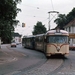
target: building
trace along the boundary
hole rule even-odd
[[[13,40],[12,41],[16,42],[18,44],[22,42],[21,40],[21,36],[23,36],[18,33],[14,33],[13,36]]]
[[[69,40],[70,46],[75,46],[75,17],[73,20],[69,22],[65,27],[64,25],[64,29],[69,32]]]

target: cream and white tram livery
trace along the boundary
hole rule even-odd
[[[64,30],[58,30],[60,29],[56,30],[51,30],[46,33],[46,56],[50,56],[56,54],[60,54],[65,56],[69,54],[69,45],[68,41],[69,33],[68,32]]]

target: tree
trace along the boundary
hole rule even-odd
[[[54,20],[55,23],[56,21],[57,26],[61,28],[59,29],[65,29],[63,27],[69,23],[69,22],[75,18],[75,8],[73,8],[72,11],[67,14],[68,15],[63,14],[59,14],[57,19]]]
[[[16,24],[20,21],[14,19],[16,18],[16,17],[19,11],[21,11],[21,9],[17,8],[17,4],[21,2],[21,0],[0,0],[0,36],[3,42],[11,42],[12,36],[11,37],[13,30],[14,32],[14,25],[18,25]]]
[[[66,15],[64,14],[59,14],[57,19],[54,20],[55,23],[56,21],[57,26],[61,29],[63,29],[63,25],[64,27],[66,22],[67,18],[66,20]]]
[[[72,11],[67,14],[67,17],[66,15],[67,20],[66,25],[68,23],[75,18],[75,8],[73,8]]]
[[[47,30],[46,29],[44,25],[42,25],[42,22],[37,22],[35,26],[34,24],[34,31],[31,33],[34,35],[46,33]]]

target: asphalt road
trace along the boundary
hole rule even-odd
[[[23,48],[21,45],[19,45],[15,48],[12,48],[8,45],[2,45],[2,48],[0,50],[0,57],[1,55],[0,62],[0,75],[75,75],[75,51],[70,51],[70,52],[69,56],[65,57],[55,56],[51,57],[47,60],[45,56],[42,52],[40,52],[33,50]]]
[[[45,63],[47,59],[46,58],[44,54],[43,53],[32,50],[26,49],[24,48],[20,45],[19,44],[16,48],[12,48],[9,46],[3,45],[1,49],[1,56],[0,71],[0,75],[14,75],[12,74],[27,72],[27,71],[35,68]]]

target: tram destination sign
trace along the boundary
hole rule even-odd
[[[54,34],[56,35],[62,35],[62,33],[58,32],[56,33]]]

